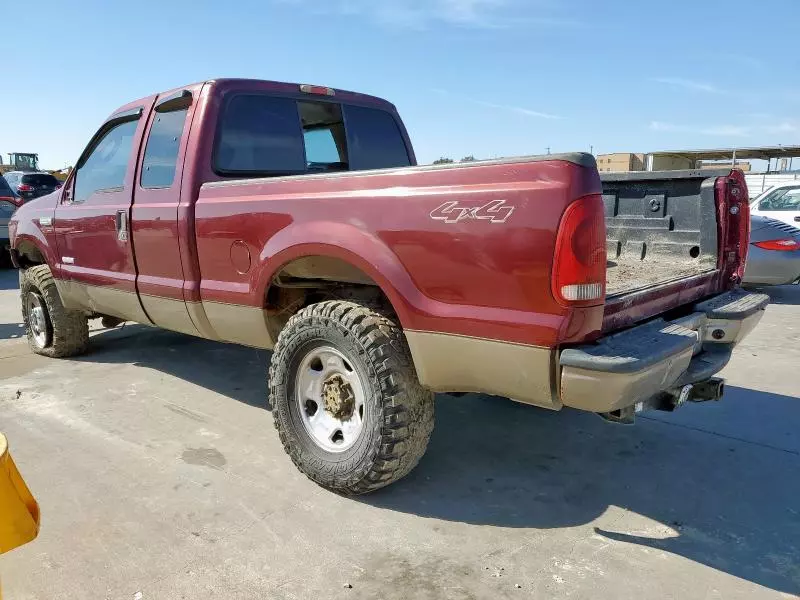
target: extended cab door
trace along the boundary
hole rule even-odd
[[[185,277],[179,244],[179,207],[182,191],[182,174],[194,108],[193,93],[199,93],[200,85],[160,95],[150,116],[141,155],[133,202],[131,227],[138,271],[137,287],[142,305],[152,322],[164,328],[200,336],[188,312],[184,296]]]
[[[149,324],[149,320],[142,308],[136,290],[136,272],[129,230],[129,216],[132,199],[137,156],[146,120],[154,101],[154,97],[122,108],[100,128],[88,145],[67,182],[60,202],[55,211],[55,225],[58,255],[60,287],[65,305],[74,308],[85,308],[98,313]]]

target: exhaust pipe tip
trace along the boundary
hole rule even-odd
[[[725,388],[725,383],[723,378],[712,377],[704,381],[696,383],[692,386],[691,394],[689,399],[696,402],[709,401],[718,401],[722,399]]]

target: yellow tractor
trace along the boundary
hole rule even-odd
[[[39,171],[38,154],[34,153],[28,153],[14,152],[8,154],[9,159],[7,164],[3,164],[2,158],[0,156],[0,174],[11,171]]]
[[[53,175],[60,181],[64,182],[71,170],[71,166],[56,170],[42,170],[39,166],[39,158],[37,153],[28,153],[14,152],[8,154],[8,162],[4,163],[0,154],[0,176],[10,171],[24,171],[28,172],[37,171],[41,171],[49,173]]]
[[[0,432],[0,554],[32,541],[38,535],[40,518],[39,508],[37,503],[18,471],[14,462],[9,453],[7,440],[4,435]],[[0,597],[3,595],[0,589]]]

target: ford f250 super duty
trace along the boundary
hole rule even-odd
[[[269,369],[269,400],[282,444],[299,469],[320,485],[346,494],[364,493],[386,485],[409,473],[424,453],[434,422],[434,392],[483,392],[554,410],[569,407],[597,413],[612,421],[631,422],[639,409],[673,409],[685,401],[719,400],[724,383],[713,376],[728,362],[732,349],[761,319],[768,297],[739,290],[749,237],[748,193],[741,171],[608,174],[602,181],[592,155],[578,153],[418,167],[406,130],[393,105],[375,97],[325,87],[221,78],[138,99],[114,112],[91,139],[62,189],[24,205],[10,220],[12,258],[20,273],[23,317],[32,351],[56,358],[84,353],[89,345],[88,319],[101,318],[107,328],[129,320],[210,339],[274,350]]]

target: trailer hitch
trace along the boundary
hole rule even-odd
[[[724,393],[724,379],[713,377],[696,383],[688,384],[662,392],[644,401],[614,411],[603,413],[597,413],[600,417],[609,422],[617,424],[632,425],[635,421],[635,414],[647,410],[655,410],[671,412],[687,402],[694,402],[717,401],[721,400]]]

